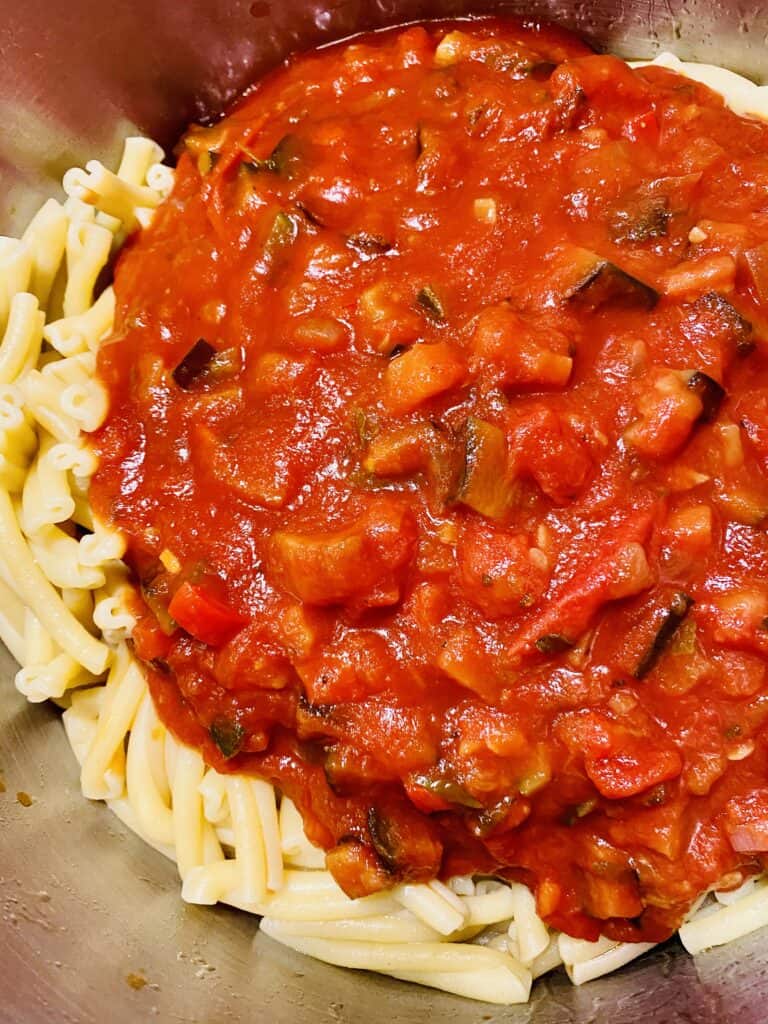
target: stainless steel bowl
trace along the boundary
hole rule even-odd
[[[451,1024],[494,1022],[549,1024],[763,1024],[768,1018],[768,944],[761,934],[691,960],[674,941],[614,975],[577,990],[559,972],[536,985],[531,1003],[523,1008],[494,1008],[371,975],[342,971],[301,957],[255,934],[255,921],[234,911],[183,906],[174,867],[128,832],[103,806],[87,803],[80,797],[76,767],[54,708],[27,705],[12,687],[12,659],[0,648],[0,891],[0,1021],[16,1024],[133,1024],[137,1021],[302,1024],[419,1024],[430,1017]],[[159,0],[28,0],[23,5],[3,0],[0,33],[0,231],[20,230],[41,197],[54,193],[63,169],[95,155],[113,159],[125,134],[139,130],[169,144],[188,121],[217,111],[261,72],[290,51],[368,29],[420,18],[494,11],[550,19],[575,29],[597,46],[629,56],[648,56],[667,48],[684,57],[720,63],[762,81],[768,78],[768,5],[757,0],[617,0],[613,2],[425,0]]]

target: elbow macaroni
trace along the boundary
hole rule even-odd
[[[107,413],[107,395],[94,378],[96,349],[112,329],[116,298],[110,286],[94,298],[94,290],[118,237],[146,223],[173,187],[173,170],[161,163],[163,152],[149,139],[129,138],[116,174],[95,160],[64,175],[67,202],[47,201],[19,240],[0,237],[0,638],[20,665],[15,686],[31,701],[62,700],[65,731],[80,764],[83,795],[105,801],[127,826],[178,865],[184,900],[200,904],[225,903],[262,915],[262,931],[287,946],[333,964],[376,971],[471,998],[497,1003],[526,1002],[533,979],[561,964],[577,986],[621,966],[651,947],[600,939],[596,944],[552,933],[538,916],[533,895],[522,885],[464,877],[397,889],[354,900],[346,896],[325,868],[324,854],[307,839],[297,807],[265,781],[207,770],[199,752],[181,745],[160,722],[144,677],[125,643],[134,625],[123,537],[92,521],[86,490],[97,463],[82,434],[97,428]],[[768,923],[768,882],[763,879],[701,908],[680,930],[681,941],[694,953]],[[763,91],[739,78],[733,101],[752,113],[767,106]],[[733,90],[732,79],[700,69],[691,74],[719,89]],[[657,61],[691,72],[668,56]],[[79,539],[71,524],[90,531]]]

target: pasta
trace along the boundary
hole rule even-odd
[[[61,701],[64,727],[80,766],[83,795],[104,802],[141,838],[178,864],[184,900],[199,904],[225,903],[261,915],[263,933],[291,948],[332,964],[379,972],[474,999],[510,1004],[527,1000],[533,979],[563,963],[572,982],[578,986],[626,964],[651,946],[599,940],[593,943],[553,933],[537,915],[534,898],[524,885],[458,876],[448,883],[409,884],[352,901],[325,870],[324,854],[307,840],[296,806],[261,779],[222,775],[206,767],[199,753],[180,744],[160,722],[141,672],[125,644],[134,624],[122,537],[93,522],[87,503],[88,480],[97,467],[83,434],[98,427],[107,412],[106,395],[94,378],[96,348],[111,330],[116,302],[111,286],[94,296],[97,280],[121,237],[147,222],[172,189],[174,171],[160,163],[162,151],[149,139],[129,138],[115,174],[95,160],[64,175],[67,202],[46,201],[20,240],[0,238],[0,636],[21,667],[14,684],[29,701]],[[768,880],[760,879],[733,893],[711,896],[680,930],[680,939],[693,954],[768,924]],[[768,115],[767,92],[722,69],[685,65],[666,54],[656,60],[721,90],[737,111]]]

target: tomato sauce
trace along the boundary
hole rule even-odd
[[[94,440],[101,462],[90,496],[101,518],[124,532],[143,600],[133,640],[163,720],[219,769],[266,776],[294,799],[336,878],[350,895],[469,870],[526,881],[549,924],[591,939],[660,940],[672,933],[697,895],[711,887],[731,887],[765,867],[768,844],[768,358],[768,124],[735,116],[709,89],[657,67],[635,71],[554,29],[477,20],[392,31],[294,58],[261,82],[218,125],[192,129],[181,146],[175,189],[149,229],[130,241],[116,267],[117,328],[98,356],[111,412]]]

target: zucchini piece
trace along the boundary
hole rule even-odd
[[[170,599],[170,584],[169,575],[161,564],[157,563],[149,572],[143,575],[140,584],[140,591],[144,602],[153,614],[164,635],[171,637],[178,631],[178,625],[168,610]]]
[[[463,473],[455,500],[492,519],[501,518],[515,503],[518,490],[516,483],[510,477],[508,468],[507,445],[504,434],[500,428],[486,421],[470,416],[466,422],[463,433],[465,447]]]
[[[651,309],[659,300],[659,293],[648,285],[624,271],[610,261],[590,250],[575,246],[566,246],[557,256],[554,269],[555,282],[561,299],[589,311],[594,311],[606,304]]]
[[[245,737],[245,731],[239,723],[225,716],[218,716],[212,723],[209,729],[209,734],[223,756],[228,759],[239,753],[242,748]]]
[[[298,226],[295,220],[283,210],[276,214],[264,244],[264,256],[269,267],[274,268],[285,255],[287,250],[294,242],[298,235]]]
[[[269,157],[261,159],[253,156],[244,150],[248,158],[240,165],[243,169],[253,174],[262,173],[272,173],[290,180],[295,176],[296,166],[300,159],[300,149],[298,137],[289,133],[278,142]]]
[[[659,658],[669,644],[688,613],[694,602],[692,598],[683,592],[674,594],[660,626],[650,646],[641,659],[634,674],[635,678],[641,679],[649,673],[656,664]]]
[[[445,322],[446,317],[444,307],[439,297],[431,286],[427,285],[420,289],[416,298],[416,306],[423,312],[427,319],[437,324],[441,324]]]
[[[449,803],[480,810],[483,805],[468,793],[464,787],[454,779],[444,775],[433,776],[429,775],[420,775],[413,778],[415,784]]]
[[[709,422],[715,418],[726,393],[723,387],[716,381],[701,371],[695,371],[687,382],[687,387],[696,394],[702,404],[702,412],[699,418],[700,422]]]

